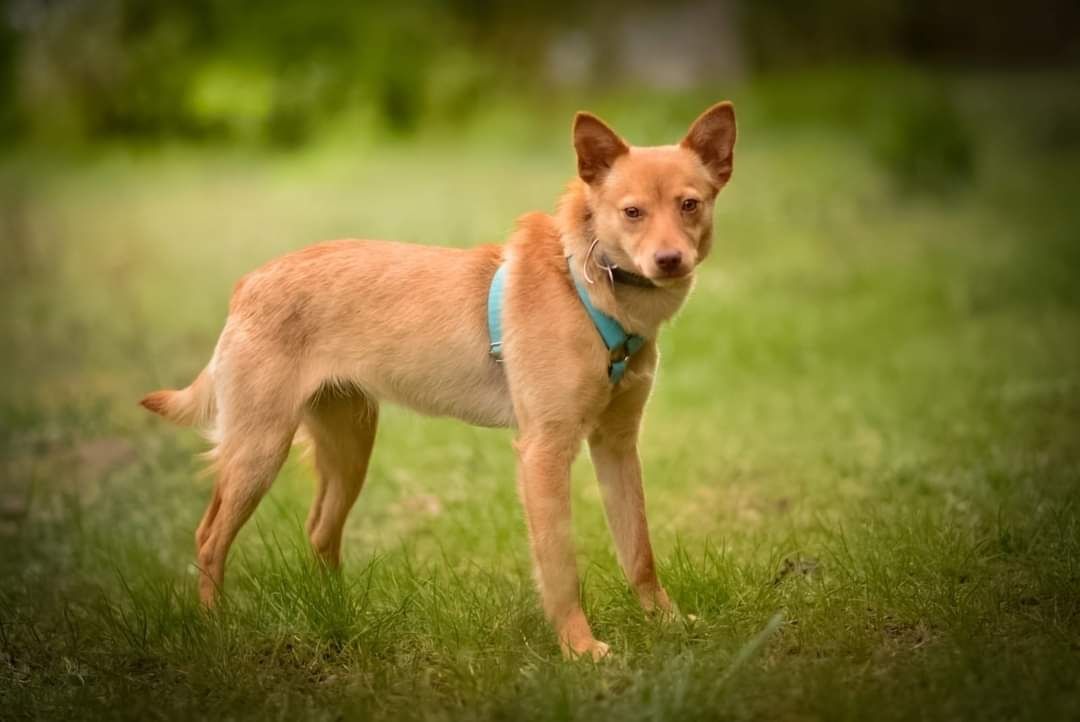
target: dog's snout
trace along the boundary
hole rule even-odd
[[[681,267],[683,255],[681,251],[677,250],[659,250],[654,255],[654,259],[657,266],[662,272],[669,273],[677,271]]]

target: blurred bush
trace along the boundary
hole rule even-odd
[[[408,132],[418,127],[425,113],[436,111],[458,116],[495,83],[489,69],[498,67],[500,82],[513,80],[517,71],[531,72],[535,69],[504,61],[530,44],[487,26],[511,27],[495,10],[423,0],[400,4],[256,2],[209,0],[176,3],[165,0],[60,0],[48,3],[15,0],[9,9],[1,68],[17,79],[3,96],[5,110],[24,118],[26,127],[47,140],[112,137],[153,138],[166,136],[254,140],[289,146],[304,141],[323,122],[349,108],[376,120],[392,132]],[[542,28],[533,26],[528,33],[536,37]]]
[[[980,140],[960,109],[959,92],[946,74],[930,72],[907,66],[865,66],[856,68],[825,68],[814,72],[777,75],[755,85],[748,104],[758,111],[753,123],[759,127],[801,127],[841,131],[852,141],[864,145],[870,156],[884,168],[900,189],[910,191],[922,188],[935,192],[965,185],[974,179]]]
[[[976,142],[972,132],[966,125],[945,89],[937,86],[919,88],[902,96],[898,102],[888,103],[889,108],[877,111],[869,137],[873,154],[905,190],[945,191],[969,183],[975,175]]]
[[[26,136],[50,142],[119,138],[133,140],[172,137],[294,145],[303,143],[332,119],[351,116],[387,133],[408,134],[432,122],[466,122],[478,109],[510,98],[544,102],[556,92],[581,92],[595,98],[613,91],[687,91],[739,80],[749,73],[838,66],[962,63],[966,65],[1044,64],[1080,60],[1080,50],[1066,29],[1080,20],[1080,6],[1066,0],[1049,0],[1041,13],[1020,6],[989,11],[978,0],[958,0],[944,5],[926,0],[778,0],[764,4],[740,0],[675,0],[662,4],[641,0],[599,0],[585,4],[562,0],[431,0],[298,3],[281,0],[7,0],[0,29],[0,129],[9,140]],[[970,160],[963,147],[961,126],[942,100],[930,95],[902,113],[876,140],[881,158],[901,176],[916,179],[929,173],[962,175]],[[792,98],[818,91],[819,87],[789,88]],[[858,114],[865,100],[849,93],[846,97]],[[845,109],[836,108],[833,117],[843,126]]]

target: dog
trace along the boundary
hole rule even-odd
[[[516,428],[517,479],[542,604],[565,656],[601,658],[610,648],[594,637],[579,601],[579,579],[571,535],[570,468],[583,440],[587,440],[621,567],[647,612],[672,616],[676,609],[657,576],[647,525],[637,439],[658,364],[657,330],[680,309],[693,285],[694,271],[711,251],[714,199],[731,178],[736,131],[734,106],[725,100],[701,113],[678,145],[633,147],[594,114],[578,112],[572,125],[578,170],[552,214],[522,215],[507,243],[463,250],[374,241],[341,240],[318,244],[266,263],[236,283],[223,330],[208,365],[186,389],[150,392],[140,404],[175,423],[202,427],[214,443],[210,456],[215,477],[212,498],[196,532],[200,601],[211,608],[222,589],[227,554],[237,534],[273,482],[299,431],[313,445],[318,484],[306,527],[315,554],[330,568],[339,567],[343,525],[363,486],[382,402],[398,403],[429,415],[454,417],[479,426]],[[609,342],[604,323],[623,333],[621,347]]]

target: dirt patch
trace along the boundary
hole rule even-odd
[[[7,449],[0,466],[4,485],[0,492],[0,535],[14,531],[16,525],[32,512],[47,514],[55,505],[52,501],[64,496],[73,495],[83,501],[93,501],[101,492],[104,480],[116,471],[132,464],[137,460],[137,450],[129,440],[119,437],[101,437],[68,443],[37,439],[14,444]],[[42,504],[43,499],[50,501]]]

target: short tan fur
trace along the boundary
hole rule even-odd
[[[725,101],[705,110],[678,145],[634,148],[592,114],[578,113],[572,127],[579,172],[560,199],[556,214],[531,213],[521,217],[507,244],[459,250],[377,241],[332,240],[272,260],[241,279],[234,290],[226,322],[210,362],[187,389],[154,391],[140,403],[176,423],[203,427],[213,440],[213,495],[196,533],[201,600],[211,607],[222,589],[228,548],[274,480],[299,430],[313,446],[318,485],[306,526],[315,552],[329,566],[339,566],[343,524],[363,485],[374,442],[380,402],[398,403],[428,414],[455,417],[476,425],[516,428],[517,479],[543,606],[566,655],[604,657],[609,647],[595,638],[582,610],[570,521],[570,464],[587,439],[621,566],[645,608],[669,616],[675,609],[657,577],[647,526],[637,439],[659,360],[655,342],[660,325],[677,312],[693,285],[694,271],[711,249],[713,201],[731,177],[736,130],[733,106]],[[617,319],[627,331],[649,339],[616,385],[608,379],[608,352],[575,291],[567,257],[597,307]],[[494,271],[507,263],[502,364],[488,354],[487,293]],[[612,282],[601,265],[613,263],[652,282],[651,288]]]

